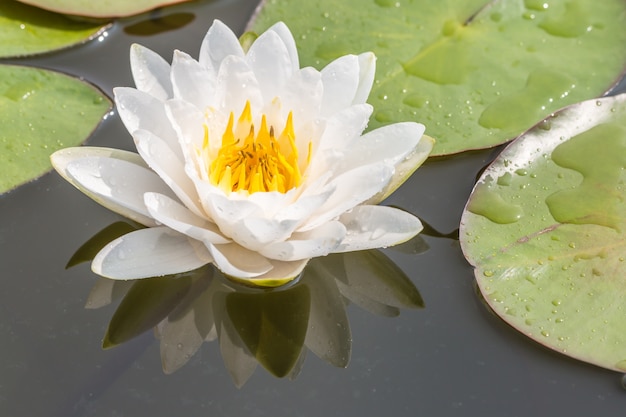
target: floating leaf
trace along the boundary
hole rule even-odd
[[[69,76],[47,70],[9,65],[0,65],[0,193],[5,192],[23,183],[38,177],[51,169],[49,157],[52,152],[61,148],[78,145],[86,139],[111,108],[111,102],[104,94],[89,84]]]
[[[483,296],[496,313],[518,330],[541,343],[567,355],[611,369],[626,371],[626,94],[582,103],[567,108],[512,143],[481,176],[463,213],[460,234],[463,251],[471,264],[475,266],[475,276]]]
[[[69,47],[73,45],[83,43],[98,36],[111,25],[110,24],[79,21],[61,15],[23,4],[13,0],[0,1],[0,58],[24,56],[48,52]]]
[[[117,17],[128,16],[137,14],[164,6],[188,1],[190,0],[136,0],[132,1],[124,0],[111,0],[104,2],[85,0],[19,0],[20,2],[28,4],[44,9],[59,13],[74,15],[94,17]]]
[[[295,34],[302,64],[320,67],[343,54],[373,51],[378,55],[376,80],[369,101],[376,109],[369,128],[393,122],[413,120],[425,123],[428,135],[437,139],[432,156],[497,145],[517,136],[563,106],[601,95],[618,79],[626,64],[626,3],[622,0],[502,0],[498,1],[472,0],[347,0],[340,2],[329,0],[305,2],[298,0],[272,0],[265,3],[248,27],[259,33],[278,20],[284,20]]]

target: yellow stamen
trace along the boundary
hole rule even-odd
[[[303,179],[302,173],[310,162],[313,144],[309,143],[306,161],[300,167],[293,123],[293,113],[289,113],[284,129],[277,139],[274,134],[274,126],[268,126],[266,115],[262,115],[259,128],[255,135],[255,127],[252,121],[252,114],[249,101],[247,101],[235,127],[234,124],[234,114],[231,112],[227,126],[222,135],[222,145],[210,158],[208,153],[209,135],[208,128],[205,128],[205,135],[202,155],[209,170],[209,181],[226,192],[235,192],[240,191],[249,193],[274,191],[284,193],[291,189],[300,185]]]

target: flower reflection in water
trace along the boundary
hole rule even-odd
[[[227,279],[214,267],[208,266],[186,273],[135,281],[121,281],[99,278],[87,299],[87,308],[99,308],[123,297],[109,324],[102,347],[109,348],[125,342],[152,328],[159,339],[163,368],[166,373],[172,373],[184,365],[198,350],[204,341],[217,341],[226,367],[238,387],[244,385],[259,364],[275,376],[294,378],[298,375],[308,350],[335,367],[346,367],[350,359],[352,339],[345,307],[351,302],[378,315],[397,316],[402,308],[419,308],[424,306],[419,291],[399,267],[379,250],[334,254],[312,260],[297,282],[273,289],[259,289],[239,285]],[[70,264],[88,260],[100,244],[109,240],[102,231],[79,250]],[[117,223],[108,228],[112,234],[125,233],[126,223]]]

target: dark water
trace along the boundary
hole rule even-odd
[[[53,173],[0,197],[0,416],[240,416],[481,416],[624,415],[626,393],[621,385],[621,375],[569,359],[537,345],[504,324],[484,307],[474,290],[473,275],[454,237],[460,216],[477,174],[495,155],[493,149],[427,163],[387,201],[420,216],[430,227],[415,251],[389,250],[384,251],[406,274],[423,299],[424,309],[402,310],[397,318],[379,316],[351,304],[347,309],[352,335],[352,358],[346,370],[332,366],[309,352],[295,381],[275,378],[259,366],[244,387],[236,389],[222,360],[217,342],[204,343],[185,366],[170,376],[162,373],[158,342],[150,331],[114,349],[101,350],[101,342],[115,306],[94,310],[84,310],[86,299],[97,278],[85,263],[66,270],[65,265],[77,248],[103,228],[121,219],[90,200]],[[18,62],[78,74],[102,88],[109,96],[114,85],[132,85],[128,61],[128,48],[137,41],[168,57],[175,48],[195,54],[211,21],[217,17],[240,33],[256,5],[256,1],[224,1],[196,2],[174,8],[175,18],[146,24],[147,15],[115,23],[105,39],[52,55]],[[116,116],[111,116],[97,130],[88,143],[92,145],[132,149],[131,139]]]

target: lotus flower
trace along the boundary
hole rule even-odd
[[[363,134],[373,109],[366,101],[374,79],[375,57],[372,53],[342,56],[321,69],[300,68],[294,38],[282,22],[262,33],[245,52],[235,34],[222,23],[216,20],[204,38],[198,60],[176,50],[171,65],[153,51],[138,45],[131,46],[130,61],[136,88],[118,87],[114,91],[118,113],[135,142],[138,154],[114,149],[86,147],[64,149],[52,155],[53,166],[65,179],[102,205],[148,227],[113,240],[97,254],[91,265],[94,273],[114,279],[135,279],[185,272],[211,262],[230,278],[258,285],[280,285],[299,275],[310,258],[333,253],[384,247],[406,241],[421,231],[421,222],[411,214],[398,209],[375,205],[386,197],[427,158],[433,144],[420,123],[396,123]]]

